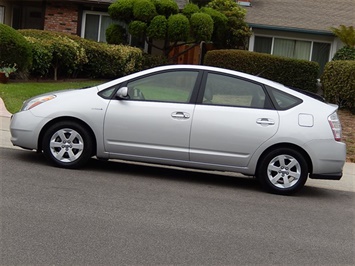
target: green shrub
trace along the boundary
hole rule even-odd
[[[355,47],[353,47],[345,46],[337,51],[332,60],[355,60]]]
[[[140,36],[145,33],[145,32],[147,28],[147,23],[140,21],[136,20],[131,22],[130,21],[128,28],[129,33],[134,36]]]
[[[166,38],[167,26],[167,20],[164,15],[160,15],[155,17],[154,17],[149,26],[147,30],[147,32],[148,36],[154,39],[158,39],[163,40]]]
[[[148,0],[137,0],[134,2],[133,9],[133,15],[136,20],[144,21],[145,22],[149,22],[153,17],[157,15],[157,12],[155,7],[152,1]]]
[[[183,9],[182,12],[186,17],[190,18],[192,14],[199,12],[200,10],[198,6],[198,5],[192,3],[188,3]]]
[[[155,6],[156,10],[159,15],[164,15],[167,19],[170,15],[174,14],[176,14],[179,12],[179,8],[175,0],[154,0],[153,2]]]
[[[147,53],[143,54],[141,69],[142,70],[143,70],[159,66],[168,65],[169,63],[166,57],[165,57],[161,55],[156,55],[146,54]]]
[[[40,44],[52,53],[52,58],[51,65],[53,69],[54,77],[55,81],[60,74],[67,77],[71,77],[80,71],[83,64],[87,63],[87,57],[84,48],[77,42],[71,38],[69,34],[53,32],[49,31],[31,30],[21,30],[20,32],[25,36],[32,37],[38,40],[39,45]]]
[[[300,60],[247,51],[241,50],[234,50],[215,50],[207,52],[207,53],[204,59],[204,64],[207,65],[225,68],[235,70],[270,79],[288,86],[299,88],[313,92],[317,91],[316,85],[319,68],[318,63],[308,61],[304,60]]]
[[[169,40],[174,41],[186,41],[188,38],[190,30],[190,25],[189,21],[187,17],[181,14],[177,14],[175,15],[171,15],[168,19],[168,26]]]
[[[119,20],[128,22],[129,21],[132,19],[133,19],[133,10],[134,0],[117,0],[108,7],[108,12],[111,18],[115,20]]]
[[[116,78],[130,73],[135,72],[141,68],[142,60],[142,53],[140,49],[128,46],[120,45],[111,45],[104,43],[99,43],[94,41],[81,38],[78,36],[70,35],[63,33],[52,32],[36,30],[20,30],[21,33],[31,40],[31,43],[36,43],[39,47],[35,48],[35,52],[39,54],[35,56],[36,60],[36,64],[33,68],[33,75],[38,76],[48,73],[49,69],[45,70],[45,66],[48,66],[48,51],[50,52],[51,62],[51,66],[55,57],[59,58],[53,50],[54,49],[58,49],[58,51],[63,51],[69,55],[72,50],[67,51],[63,49],[68,47],[59,41],[62,39],[72,47],[76,48],[75,51],[80,54],[75,55],[65,63],[68,64],[72,64],[74,63],[69,61],[76,61],[75,74],[81,77],[104,78]],[[58,47],[52,43],[55,41],[57,43],[59,39]],[[40,62],[40,58],[44,58],[44,62]]]
[[[30,75],[37,78],[46,77],[49,73],[51,67],[51,63],[53,59],[53,54],[50,45],[46,45],[46,43],[40,40],[33,37],[25,37],[31,45],[32,47],[32,53],[33,61],[32,66],[30,69]]]
[[[106,40],[108,44],[127,44],[127,35],[126,30],[123,26],[116,24],[111,24],[106,30]]]
[[[32,63],[32,57],[31,46],[27,41],[19,32],[12,28],[4,24],[0,24],[0,47],[1,45],[0,54],[0,66],[6,66],[16,64],[18,68],[18,71],[22,72],[26,72],[30,67]]]
[[[210,15],[213,20],[213,33],[211,39],[216,48],[219,48],[224,46],[227,26],[228,18],[222,13],[214,9],[205,7],[201,9],[201,12],[205,13]]]
[[[209,15],[205,13],[196,13],[192,15],[190,19],[190,23],[192,31],[192,35],[197,42],[204,41],[210,41],[212,36],[213,30],[213,21],[210,15]]]
[[[324,95],[327,100],[340,106],[341,107],[349,108],[355,114],[355,61],[351,60],[346,61],[336,61],[328,62],[325,67],[321,80],[323,88]]]

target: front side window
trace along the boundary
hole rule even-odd
[[[147,76],[127,83],[129,99],[134,100],[152,101],[167,102],[188,103],[196,82],[198,74],[198,71],[170,71]]]
[[[229,76],[222,75],[218,74],[209,73],[207,78],[203,100],[203,104],[221,105],[228,106],[235,106],[257,108],[264,108],[266,98],[265,93],[262,87],[258,84],[248,81]]]

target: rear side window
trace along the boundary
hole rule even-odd
[[[258,84],[231,76],[222,75],[213,73],[209,73],[206,80],[205,91],[203,97],[203,104],[213,105],[232,106],[240,107],[259,108],[265,108],[266,95],[262,87]]]
[[[284,92],[271,87],[267,86],[267,89],[271,97],[273,103],[277,110],[286,110],[291,108],[303,102],[302,101],[302,100],[294,96]]]

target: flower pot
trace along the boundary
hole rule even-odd
[[[3,83],[7,83],[9,78],[10,77],[8,77],[4,74],[6,73],[0,72],[0,82]]]

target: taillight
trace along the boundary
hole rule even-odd
[[[335,141],[341,141],[342,134],[342,130],[340,121],[338,117],[337,112],[333,112],[328,118],[329,123],[333,133]]]

